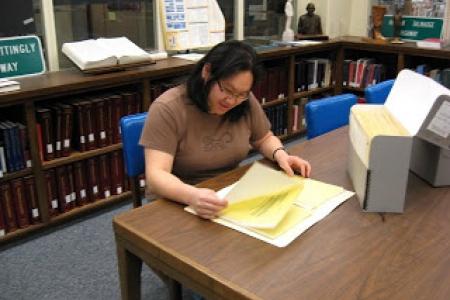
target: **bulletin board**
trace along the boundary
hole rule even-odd
[[[160,0],[161,20],[165,43],[166,50],[184,50],[202,47],[210,47],[225,40],[225,20],[221,10],[216,0]]]

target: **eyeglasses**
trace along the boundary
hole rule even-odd
[[[233,92],[229,89],[224,86],[223,85],[220,81],[217,81],[219,89],[228,96],[239,101],[243,101],[248,99],[250,92],[251,91],[241,93],[237,93],[237,94]]]

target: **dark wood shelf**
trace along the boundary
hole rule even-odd
[[[58,215],[51,218],[50,221],[51,224],[57,224],[69,219],[97,210],[106,206],[121,202],[131,197],[131,191],[126,191],[119,195],[113,195],[107,198],[100,199],[94,202],[88,203],[82,206],[73,209],[67,212]]]
[[[332,92],[334,90],[334,86],[328,86],[330,87],[317,88],[309,91],[305,91],[299,92],[294,93],[294,99],[296,99],[310,96],[324,93],[328,92]]]
[[[32,175],[32,169],[30,168],[26,168],[21,170],[9,173],[5,173],[4,172],[3,177],[0,178],[0,182],[8,181],[17,178],[21,178],[30,175]]]
[[[266,101],[263,105],[262,103],[263,108],[265,108],[279,105],[285,103],[289,102],[287,98],[281,98],[283,99],[279,99],[268,101]]]
[[[78,161],[83,160],[100,155],[114,151],[122,149],[122,143],[116,144],[96,149],[83,152],[73,152],[70,156],[58,158],[53,160],[43,162],[42,167],[45,170],[72,163]]]
[[[363,93],[365,90],[365,88],[352,87],[348,86],[343,86],[342,89],[350,92]]]

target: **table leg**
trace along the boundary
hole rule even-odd
[[[141,280],[142,260],[127,250],[117,242],[117,253],[119,274],[120,280],[121,292],[122,300],[139,300],[141,297]]]
[[[182,300],[182,287],[180,283],[173,279],[168,279],[166,282],[169,292],[169,299],[172,300]]]

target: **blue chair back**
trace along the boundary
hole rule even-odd
[[[387,80],[371,86],[367,87],[364,92],[364,96],[367,104],[384,104],[390,92],[395,81],[394,79],[390,79],[392,80]]]
[[[125,116],[121,118],[120,123],[121,135],[123,147],[123,153],[126,172],[131,179],[131,183],[132,185],[131,190],[133,194],[133,202],[135,207],[141,206],[140,188],[138,180],[138,176],[144,173],[145,169],[145,163],[143,146],[139,145],[139,141],[144,124],[148,113],[146,112],[137,114]]]
[[[350,107],[357,103],[357,97],[352,94],[348,93],[335,96],[328,97],[308,102],[305,107],[305,115],[307,127],[307,138],[310,139],[328,132],[343,126],[348,125],[349,121]]]

